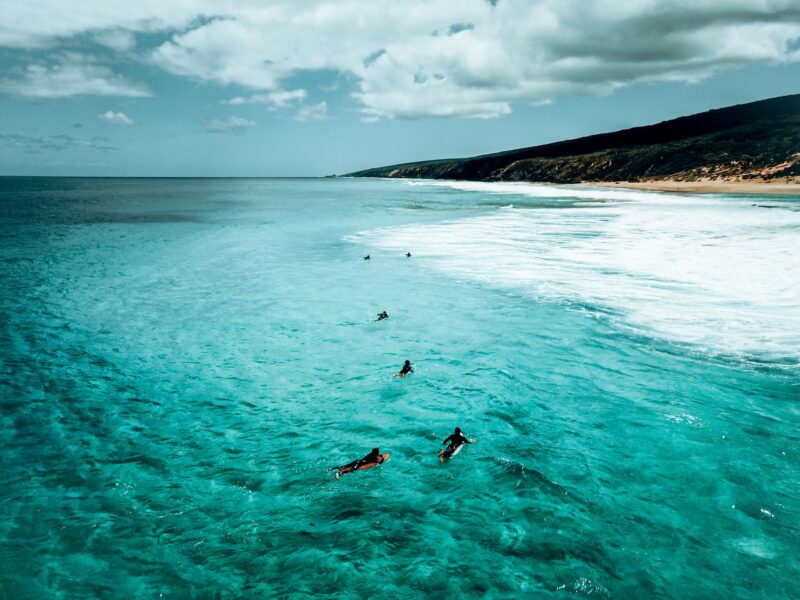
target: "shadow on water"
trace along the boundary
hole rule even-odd
[[[384,385],[381,389],[379,395],[381,400],[385,402],[390,402],[399,400],[406,396],[408,393],[407,389],[402,385],[400,380],[395,380]]]
[[[556,496],[562,496],[578,502],[583,501],[561,485],[551,480],[538,470],[528,467],[520,462],[500,457],[489,456],[477,459],[487,464],[487,472],[491,474],[492,478],[503,479],[513,482],[513,487],[518,488],[542,490],[546,493]]]

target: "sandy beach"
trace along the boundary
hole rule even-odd
[[[597,182],[585,183],[589,185],[603,187],[639,189],[658,191],[711,193],[728,193],[784,195],[800,195],[800,183],[791,177],[766,181],[760,180],[746,181],[705,180],[695,181],[683,181],[665,180],[634,182],[615,182],[611,183]]]

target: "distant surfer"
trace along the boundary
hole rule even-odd
[[[439,459],[441,463],[458,453],[465,444],[470,444],[476,442],[476,439],[469,439],[464,435],[459,427],[456,427],[454,433],[447,437],[442,443],[442,445],[449,444],[446,449],[439,451]]]
[[[414,371],[409,360],[406,360],[403,366],[399,372],[394,375],[396,377],[403,378],[409,374],[414,372]]]
[[[378,312],[377,319],[374,321],[377,322],[383,320],[389,317],[389,315],[385,310],[379,313]]]
[[[382,455],[379,448],[374,448],[370,453],[361,459],[353,461],[345,465],[329,468],[329,470],[337,469],[338,471],[335,476],[337,480],[341,476],[352,472],[356,470],[360,470],[373,467],[384,462],[389,455]]]
[[[405,256],[409,258],[412,256],[410,252],[407,252]]]
[[[371,259],[369,254],[365,256],[364,255],[363,260],[369,260]]]

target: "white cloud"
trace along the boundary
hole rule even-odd
[[[214,133],[227,133],[236,134],[243,133],[247,128],[257,126],[254,121],[235,116],[224,118],[215,118],[203,121],[206,131]]]
[[[216,14],[212,0],[139,0],[124,3],[105,0],[83,0],[78,3],[59,0],[3,0],[3,18],[0,22],[0,46],[23,48],[50,47],[58,40],[80,34],[100,32],[104,30],[123,30],[146,32],[186,27],[199,16]]]
[[[98,118],[112,124],[131,125],[135,122],[123,112],[115,112],[110,110],[105,112],[98,115]]]
[[[302,106],[297,112],[294,118],[298,121],[319,121],[328,119],[327,106],[326,102],[323,101],[315,104]]]
[[[721,70],[756,63],[778,63],[800,60],[800,3],[796,0],[567,0],[461,0],[456,7],[449,0],[374,0],[365,3],[354,0],[273,0],[268,3],[252,0],[224,3],[207,0],[141,0],[123,5],[102,0],[84,0],[77,11],[73,3],[39,0],[5,0],[0,45],[22,47],[60,43],[61,38],[93,32],[110,47],[131,50],[133,41],[120,32],[164,32],[171,37],[148,53],[151,61],[169,73],[205,82],[241,86],[251,91],[227,101],[231,104],[263,104],[275,109],[306,99],[287,96],[299,91],[284,89],[292,75],[315,70],[335,71],[356,85],[354,95],[366,119],[448,116],[490,118],[508,114],[516,102],[544,102],[564,95],[606,93],[638,82],[702,80]]]
[[[86,56],[70,53],[61,56],[55,64],[46,65],[38,64],[27,65],[16,76],[0,80],[0,92],[27,98],[36,99],[62,98],[80,95],[115,96],[143,97],[152,95],[143,84],[131,81],[113,72],[110,68],[92,63]]]
[[[371,2],[309,3],[305,10],[292,10],[290,5],[271,4],[269,10],[248,9],[175,36],[156,50],[153,60],[172,73],[224,84],[233,83],[256,89],[278,90],[283,79],[303,70],[328,69],[354,76],[357,88],[354,95],[367,119],[448,116],[491,118],[510,113],[514,102],[546,102],[563,95],[605,93],[640,81],[698,81],[721,69],[753,63],[797,60],[797,55],[787,51],[787,42],[800,36],[800,5],[794,0],[696,0],[690,4],[652,0],[600,1],[589,4],[580,0],[502,0],[495,6],[483,0],[463,0],[454,12],[451,2]]]
[[[234,105],[257,104],[267,104],[270,110],[275,110],[286,107],[294,103],[302,100],[306,98],[307,94],[306,90],[299,89],[293,90],[279,90],[261,94],[254,94],[244,97],[239,96],[223,102],[225,104]]]
[[[94,40],[101,45],[120,52],[126,52],[132,49],[135,45],[135,36],[133,32],[127,30],[115,29],[109,29],[96,32],[94,36]]]

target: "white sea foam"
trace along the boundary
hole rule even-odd
[[[404,180],[405,184],[413,186],[442,187],[471,192],[477,192],[487,194],[506,194],[519,195],[536,198],[558,198],[581,199],[595,201],[633,201],[639,199],[646,199],[653,196],[652,192],[623,189],[599,188],[587,186],[565,186],[534,184],[523,182],[490,182],[443,180]]]
[[[514,183],[424,182],[484,194],[511,194],[537,198],[574,199],[559,209],[500,209],[487,215],[437,223],[386,228],[358,233],[353,239],[381,248],[411,251],[431,265],[457,277],[483,281],[494,286],[522,291],[541,299],[568,300],[609,309],[620,315],[620,323],[642,332],[716,353],[797,360],[800,353],[800,214],[790,200],[757,200],[756,204],[780,205],[791,210],[759,208],[751,199],[716,196],[690,196],[637,191],[548,186]]]

